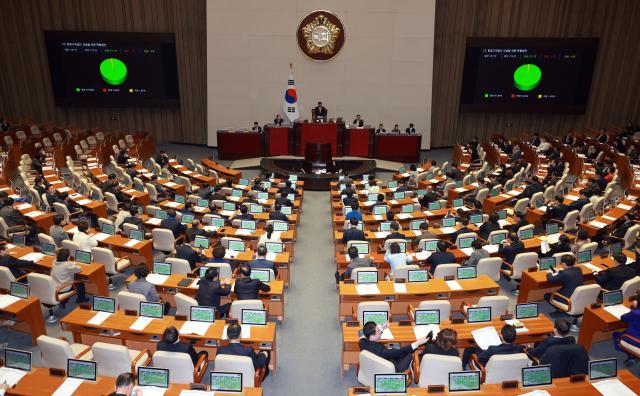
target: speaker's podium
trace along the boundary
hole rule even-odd
[[[295,123],[295,155],[304,156],[307,143],[327,143],[331,145],[331,156],[336,157],[343,156],[344,124],[343,119],[339,118],[335,120],[329,118],[327,122],[310,122],[307,120]]]

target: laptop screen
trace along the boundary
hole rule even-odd
[[[525,240],[533,238],[534,234],[534,229],[530,228],[526,229],[524,229],[519,231],[521,240]]]
[[[190,321],[204,322],[213,323],[215,320],[215,308],[206,306],[190,306]]]
[[[538,317],[538,303],[524,303],[522,304],[516,304],[516,319],[521,319],[534,318]]]
[[[262,206],[261,205],[251,204],[249,209],[250,213],[255,214],[263,213],[264,210]]]
[[[241,220],[240,228],[242,229],[253,230],[251,231],[256,230],[256,222],[252,220]]]
[[[129,238],[133,240],[142,241],[144,240],[144,232],[140,230],[130,230],[129,233]]]
[[[425,243],[425,251],[435,252],[437,249],[438,240],[427,240]]]
[[[555,223],[550,223],[546,225],[546,234],[549,235],[557,234],[559,231],[559,224]]]
[[[493,234],[490,239],[490,243],[493,245],[496,245],[500,243],[504,240],[506,239],[507,235],[506,233],[496,233],[498,234]]]
[[[153,265],[153,273],[159,274],[162,275],[171,275],[172,265],[171,263],[159,262],[154,262]]]
[[[421,325],[440,324],[440,309],[419,309],[414,311],[415,319],[415,325]]]
[[[431,212],[431,210],[437,210],[441,209],[441,203],[438,201],[433,201],[435,202],[431,202],[428,204],[428,208]]]
[[[500,189],[498,188],[494,188],[492,189],[491,190],[491,196],[494,197],[500,194]]]
[[[258,192],[257,195],[257,199],[262,200],[264,200],[268,199],[268,193],[266,192]]]
[[[223,205],[223,210],[228,211],[235,211],[236,209],[236,205],[233,203],[228,202],[224,202]]]
[[[622,253],[623,247],[622,243],[614,243],[609,245],[609,253],[610,255]]]
[[[429,274],[427,270],[408,270],[408,282],[427,282],[428,280]]]
[[[405,199],[405,192],[395,192],[394,195],[394,199],[398,200]]]
[[[287,215],[291,215],[293,210],[293,207],[289,206],[282,206],[280,211],[284,214]]]
[[[240,178],[238,182],[238,184],[244,186],[248,186],[249,184],[249,180],[245,178]]]
[[[10,287],[10,295],[16,297],[23,299],[27,299],[29,296],[29,286],[26,284],[21,283],[17,282],[11,282]]]
[[[245,243],[244,241],[230,240],[228,246],[229,250],[237,252],[244,252],[245,250]]]
[[[12,240],[12,244],[18,246],[22,247],[25,246],[26,242],[26,239],[24,235],[14,234],[13,235]]]
[[[97,380],[96,379],[97,363],[92,361],[79,360],[73,359],[67,359],[67,377],[93,381]]]
[[[476,224],[476,225],[484,223],[483,222],[483,215],[481,214],[470,215],[470,223],[472,224]]]
[[[475,240],[476,238],[472,236],[470,237],[464,237],[460,238],[458,242],[460,250],[461,249],[466,248],[470,248],[472,244]]]
[[[477,276],[477,268],[474,266],[465,266],[461,267],[457,267],[457,278],[460,279],[467,279],[476,278]]]
[[[14,349],[6,348],[4,356],[5,366],[11,368],[27,371],[31,371],[32,363],[32,356],[31,352],[18,350]]]
[[[369,254],[369,244],[367,243],[354,243],[350,246],[354,246],[357,248],[358,252],[358,254],[365,254],[363,255]]]
[[[251,271],[250,278],[253,279],[257,279],[267,284],[270,280],[270,273],[268,270],[264,269],[252,269]]]
[[[357,271],[357,278],[356,280],[358,284],[374,284],[378,282],[378,275],[377,271]]]
[[[111,224],[103,223],[101,229],[103,233],[110,235],[114,235],[115,233],[115,226]]]
[[[166,219],[167,217],[167,212],[163,210],[156,210],[154,214],[155,217],[161,219]]]
[[[219,372],[211,371],[210,374],[210,387],[211,391],[226,392],[236,392],[241,393],[243,388],[242,373]]]
[[[398,182],[396,181],[389,181],[388,186],[389,189],[396,188],[398,187]]]
[[[234,197],[242,197],[243,192],[242,190],[234,189],[232,192],[231,196]]]
[[[498,213],[499,220],[505,220],[507,217],[507,211],[505,210],[500,210],[496,212]]]
[[[114,313],[116,308],[116,303],[115,298],[104,297],[98,296],[93,296],[92,307],[93,311],[103,312]]]
[[[595,360],[589,361],[589,378],[591,381],[601,379],[608,378],[612,378],[617,376],[617,358],[607,359]]]
[[[385,215],[387,212],[387,206],[383,205],[377,205],[373,207],[373,214],[376,215]]]
[[[140,306],[139,315],[145,317],[155,318],[159,319],[163,318],[164,304],[160,303],[140,302]]]
[[[267,325],[267,310],[263,309],[242,309],[241,316],[241,325]]]
[[[183,204],[185,203],[185,196],[176,194],[174,197],[174,200],[176,203]]]
[[[195,215],[187,214],[182,214],[181,221],[181,223],[188,224],[192,224],[195,217],[193,216]]]
[[[603,292],[603,296],[602,300],[605,307],[613,305],[617,305],[622,304],[623,300],[623,295],[622,290],[615,290],[611,291]]]
[[[210,245],[210,240],[206,237],[200,236],[196,236],[194,239],[194,245],[192,245],[196,248],[208,249]]]
[[[523,387],[550,385],[552,382],[551,365],[538,365],[540,366],[528,367],[522,368],[522,383]]]
[[[41,253],[42,253],[48,256],[53,256],[55,255],[56,247],[54,244],[46,243],[42,242],[44,243],[41,243]]]
[[[402,213],[413,213],[414,209],[414,206],[411,204],[406,204],[408,205],[403,205],[401,209],[402,211]]]
[[[456,222],[456,221],[455,217],[444,217],[442,221],[442,227],[454,227]]]
[[[420,229],[421,224],[425,223],[425,220],[412,220],[410,224],[410,229],[415,231]]]
[[[91,252],[88,251],[76,250],[75,255],[75,260],[78,262],[86,264],[90,264],[92,260]]]
[[[405,394],[407,390],[406,385],[406,374],[374,374],[374,394]]]
[[[198,208],[199,207],[205,208],[208,207],[209,201],[205,199],[198,199],[197,204]]]
[[[468,391],[480,391],[480,371],[468,371],[464,372],[449,372],[449,392]]]
[[[138,367],[138,384],[141,386],[151,386],[164,388],[168,388],[169,384],[169,376],[170,374],[169,369],[158,368],[142,367]]]
[[[212,217],[211,220],[211,225],[215,227],[224,227],[225,223],[225,221],[223,218],[217,217]]]
[[[452,206],[455,208],[464,206],[464,200],[461,198],[457,198],[459,199],[454,199],[452,202]]]
[[[279,242],[266,242],[265,245],[266,248],[268,253],[274,253],[279,254],[284,252],[284,244]]]
[[[379,230],[382,232],[389,232],[391,228],[391,222],[389,221],[383,221],[385,222],[381,222],[379,226]]]
[[[467,310],[468,323],[488,322],[491,321],[491,307],[469,307]]]
[[[555,268],[556,264],[556,258],[554,257],[549,257],[547,258],[541,258],[539,262],[539,266],[540,270],[546,270],[551,268]]]
[[[592,258],[592,255],[591,250],[585,250],[583,251],[579,251],[577,254],[577,263],[581,263],[590,262]]]
[[[388,312],[386,311],[363,311],[363,320],[362,324],[366,324],[368,322],[374,322],[378,325],[382,325],[388,322]]]

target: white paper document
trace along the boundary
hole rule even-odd
[[[520,396],[552,396],[545,390],[533,390],[533,391],[519,395]]]
[[[607,226],[607,224],[596,220],[592,220],[592,221],[588,223],[590,225],[597,228],[603,228]]]
[[[139,241],[135,239],[132,239],[130,240],[124,244],[124,246],[132,248],[136,246],[140,241]]]
[[[277,256],[277,253],[269,252],[271,253],[267,253],[265,258],[270,261],[275,261]]]
[[[380,294],[380,291],[377,285],[378,284],[359,284],[355,286],[358,295],[371,295]]]
[[[461,290],[463,289],[459,282],[454,280],[449,280],[451,281],[445,281],[445,282],[450,289],[453,290]]]
[[[382,332],[381,337],[382,340],[393,340],[394,338],[394,337],[390,329],[388,328]]]
[[[0,308],[4,309],[5,308],[16,302],[22,300],[18,297],[12,296],[13,295],[11,295],[6,294],[0,295]]]
[[[498,334],[494,327],[489,326],[482,328],[478,329],[471,332],[474,339],[476,343],[481,349],[486,350],[490,346],[495,345],[499,345],[502,343]]]
[[[630,310],[630,309],[625,306],[621,304],[617,304],[619,305],[615,305],[604,307],[604,310],[608,312],[620,320],[621,316],[631,311]]]
[[[251,325],[247,325],[243,324],[241,327],[241,339],[247,339],[251,337]],[[222,340],[227,340],[227,330],[228,326],[226,325],[225,324],[222,334]]]
[[[180,334],[196,334],[200,336],[204,336],[212,323],[207,322],[189,321],[185,321],[180,329]]]
[[[26,209],[31,208],[31,205],[28,203],[25,203],[18,205],[14,208],[18,210],[22,210]]]
[[[94,239],[98,241],[102,241],[110,237],[110,235],[105,233],[100,232],[93,235],[92,235]]]
[[[44,214],[45,213],[38,210],[34,210],[29,212],[28,212],[24,214],[26,216],[32,218],[34,218]]]
[[[63,188],[58,188],[57,191],[61,193],[63,193],[67,192],[71,190],[71,188],[67,187],[61,187]]]
[[[129,328],[132,330],[136,330],[140,331],[144,330],[149,323],[153,320],[153,318],[147,317],[139,317]]]
[[[383,216],[381,215],[375,215],[373,216],[376,221],[380,221],[383,220]]]
[[[422,251],[414,254],[414,257],[418,260],[420,261],[425,260],[433,253],[429,251]]]
[[[600,272],[601,270],[600,268],[592,264],[588,263],[583,263],[581,264],[587,268],[588,268],[594,272]]]
[[[215,392],[211,391],[190,390],[181,390],[179,396],[214,396]]]
[[[411,213],[398,213],[400,214],[396,214],[396,217],[400,219],[408,219],[413,217]]]
[[[164,205],[172,208],[176,208],[181,205],[180,203],[173,201],[169,201],[171,202],[168,202]]]
[[[154,225],[160,225],[162,219],[153,217],[147,220],[147,223]]]
[[[569,195],[565,195],[564,198],[572,201],[575,201],[579,199],[579,196]]]
[[[385,238],[391,233],[387,232],[384,232],[384,231],[382,232],[375,232],[374,234],[376,238],[381,239]]]
[[[12,387],[16,385],[27,373],[26,371],[10,368],[4,367],[0,367],[0,381],[4,383],[5,382]]]
[[[455,191],[458,192],[466,192],[467,190],[467,189],[463,187],[458,187],[460,188],[455,188]]]
[[[501,227],[506,227],[510,225],[511,224],[508,220],[502,219],[503,220],[499,220],[498,222]]]
[[[82,384],[83,380],[74,378],[67,378],[58,388],[51,396],[69,396],[74,394],[78,387]]]
[[[152,386],[142,386],[138,387],[139,391],[142,394],[139,396],[162,396],[164,395],[167,388],[164,388]],[[138,391],[137,393],[136,391],[136,396],[137,396]]]
[[[155,285],[163,285],[169,277],[168,275],[164,275],[155,273],[151,273],[147,275],[146,280],[151,283]]]
[[[530,332],[529,331],[520,320],[516,319],[508,319],[510,320],[505,320],[505,323],[513,326],[516,328],[516,332],[517,334]]]
[[[251,230],[247,229],[238,229],[235,231],[235,235],[237,235],[246,236],[251,235]]]
[[[31,252],[19,258],[22,260],[37,262],[43,258],[45,257],[45,255],[41,253],[35,252]]]
[[[470,256],[473,252],[473,248],[469,247],[470,248],[461,248],[460,250],[468,256]]]
[[[407,293],[407,288],[405,283],[394,283],[394,292],[397,293]]]
[[[637,394],[630,389],[623,383],[617,379],[612,379],[610,380],[606,380],[594,382],[591,383],[598,392],[604,396],[636,396]]]
[[[454,227],[444,227],[440,229],[443,234],[450,234],[456,232],[456,228]]]
[[[621,204],[623,203],[619,204],[618,203],[617,207],[624,210],[631,210],[633,207],[631,205]]]
[[[429,324],[431,325],[422,325],[414,326],[413,328],[416,339],[417,340],[426,337],[431,330],[433,333],[433,339],[435,339],[437,335],[440,330],[439,325],[433,324]]]
[[[607,220],[612,221],[616,221],[617,219],[617,218],[610,216],[606,215],[602,215],[601,217]]]
[[[77,204],[82,205],[86,205],[91,203],[92,201],[89,199],[84,199],[77,201]]]
[[[111,316],[112,314],[108,312],[98,312],[88,321],[86,322],[89,324],[98,326],[102,324],[105,320]]]
[[[432,217],[430,216],[434,216],[434,214],[430,211],[426,210],[428,211],[423,211],[424,215],[425,213],[426,215]]]
[[[499,250],[499,245],[497,244],[489,244],[491,245],[486,245],[481,248],[491,254],[497,253]]]

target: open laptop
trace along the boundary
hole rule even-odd
[[[130,230],[129,233],[129,238],[133,240],[142,241],[144,240],[144,232],[140,230]]]
[[[361,284],[377,284],[378,282],[378,272],[376,271],[357,271],[356,283]]]
[[[408,277],[407,281],[410,282],[427,282],[429,278],[429,272],[426,270],[408,270],[407,273],[408,273]]]
[[[75,255],[75,261],[86,264],[90,264],[92,261],[92,257],[91,252],[88,251],[76,250]]]
[[[212,371],[210,374],[210,390],[216,392],[238,393],[242,393],[243,383],[242,377],[242,373],[224,372],[219,372]]]
[[[505,210],[501,210],[497,211],[497,212],[499,220],[505,220],[507,217],[507,211]]]
[[[67,377],[91,381],[95,381],[97,374],[97,362],[91,361],[80,360],[72,359],[67,359]]]
[[[252,220],[241,220],[240,229],[244,229],[254,231],[256,230],[256,221]]]
[[[257,279],[267,284],[270,280],[270,271],[266,269],[252,269],[251,271],[250,278],[253,279]]]
[[[267,325],[267,320],[268,314],[266,309],[242,309],[241,314],[241,325]]]
[[[358,251],[358,254],[368,255],[369,253],[369,244],[365,242],[366,243],[352,243],[351,246],[355,246]]]
[[[389,232],[391,229],[391,222],[389,221],[384,221],[379,224],[379,231],[382,232]]]
[[[102,312],[115,313],[116,307],[116,302],[115,298],[104,297],[98,296],[94,296],[92,303],[92,311]]]
[[[476,225],[481,225],[483,222],[483,215],[481,214],[475,214],[470,216],[470,223]]]
[[[429,202],[428,207],[429,211],[436,210],[442,209],[441,208],[441,204],[439,201]]]
[[[394,195],[394,199],[397,200],[405,199],[405,192],[401,191],[403,192],[395,192]]]
[[[196,236],[194,239],[194,248],[197,248],[208,249],[210,245],[210,240],[206,237],[200,236]]]
[[[546,234],[547,236],[552,235],[559,233],[559,224],[557,223],[548,223],[546,226]]]
[[[516,304],[516,319],[522,319],[535,318],[539,316],[538,307],[538,303],[523,303],[521,304]]]
[[[154,213],[154,217],[157,218],[162,219],[166,219],[168,216],[166,211],[164,210],[156,210]]]
[[[192,224],[195,217],[194,215],[190,214],[182,214],[181,221],[181,223],[186,224]]]
[[[215,307],[203,306],[190,306],[190,321],[204,322],[213,323],[215,320]]]
[[[374,395],[404,394],[407,392],[406,381],[406,374],[374,374]]]
[[[555,268],[557,263],[556,261],[556,257],[547,257],[545,258],[541,258],[539,261],[539,269],[542,270],[546,270],[551,268]]]
[[[115,235],[115,226],[111,224],[103,223],[101,229],[101,231],[105,234],[111,235]]]
[[[54,256],[56,252],[56,246],[53,244],[43,242],[42,244],[41,242],[41,253],[48,256]]]
[[[416,326],[421,325],[440,324],[440,309],[418,309],[414,311],[415,323]]]
[[[239,252],[244,252],[245,250],[245,243],[244,241],[230,240],[228,246],[228,247],[230,251]]]
[[[449,378],[448,391],[451,392],[479,391],[481,382],[480,381],[480,371],[465,371],[463,372],[449,372]]]
[[[611,378],[615,378],[617,375],[617,358],[610,358],[608,359],[602,359],[589,361],[589,379],[592,381],[602,379]]]
[[[369,322],[374,322],[378,325],[382,325],[388,322],[388,311],[363,311],[363,315],[362,324],[365,324]]]
[[[472,323],[489,322],[491,321],[491,307],[468,307],[467,310],[467,319],[468,323]]]
[[[26,371],[31,371],[32,365],[32,356],[31,352],[8,348],[6,348],[4,352],[4,361],[6,367]]]
[[[24,247],[26,243],[26,238],[24,235],[14,234],[13,233],[12,240],[12,244],[20,247]]]
[[[437,248],[438,240],[430,240],[426,242],[425,243],[425,251],[433,252],[437,250]]]
[[[280,232],[284,232],[288,231],[288,223],[283,221],[273,221],[272,223],[274,231]]]
[[[463,266],[457,268],[457,279],[469,279],[476,278],[477,276],[477,268],[474,266]]]
[[[157,319],[162,319],[164,314],[164,304],[160,303],[144,302],[140,302],[139,316],[143,317],[147,317]]]
[[[372,211],[374,216],[375,215],[386,215],[388,209],[386,205],[374,205]]]
[[[169,388],[169,379],[170,373],[169,369],[158,368],[144,367],[138,367],[138,386],[150,386],[164,388]]]
[[[534,236],[534,229],[530,228],[522,230],[519,231],[519,233],[520,239],[524,241],[525,240],[532,239]]]
[[[450,227],[454,227],[456,223],[456,221],[455,217],[446,217],[442,219],[442,228]]]
[[[171,275],[172,269],[172,265],[171,263],[161,262],[154,262],[153,265],[153,273],[159,274],[162,275]]]
[[[251,204],[249,210],[250,208],[249,212],[252,214],[259,214],[264,212],[264,208],[261,205]]]
[[[577,263],[587,263],[591,261],[592,259],[592,254],[591,250],[585,250],[583,251],[579,251],[577,254]]]
[[[185,196],[176,194],[174,197],[174,200],[176,203],[183,204],[185,203]]]
[[[16,297],[23,299],[27,299],[29,296],[29,286],[26,284],[21,283],[17,282],[11,282],[10,287],[10,295]]]
[[[280,242],[266,242],[265,245],[266,248],[268,253],[272,253],[279,254],[284,252],[284,244]]]
[[[621,243],[613,243],[608,246],[609,253],[610,255],[623,253],[622,252],[623,250],[623,244]]]
[[[463,237],[459,238],[458,243],[460,249],[469,248],[471,247],[476,238],[475,236],[470,236],[468,237]]]
[[[425,223],[425,220],[412,220],[410,223],[410,229],[413,231],[421,230],[420,229],[421,224]]]
[[[603,304],[605,307],[614,305],[618,305],[623,303],[623,295],[622,290],[616,290],[604,292],[603,291],[603,296],[602,298]]]
[[[525,387],[551,385],[552,381],[551,365],[537,365],[539,366],[527,367],[522,368],[522,386]]]
[[[490,244],[495,245],[499,244],[504,240],[506,239],[507,235],[506,233],[499,233],[491,236],[490,240]]]
[[[452,207],[455,208],[461,207],[464,206],[464,200],[461,198],[457,198],[452,201]]]

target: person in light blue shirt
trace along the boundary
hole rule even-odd
[[[358,204],[356,203],[355,203],[351,205],[351,212],[350,212],[345,216],[345,220],[349,221],[353,218],[357,218],[358,222],[362,221],[362,215],[359,210]]]
[[[391,267],[392,272],[394,272],[398,266],[405,265],[411,263],[413,259],[410,255],[401,252],[399,244],[394,242],[389,245],[389,248],[385,254],[384,259]]]

